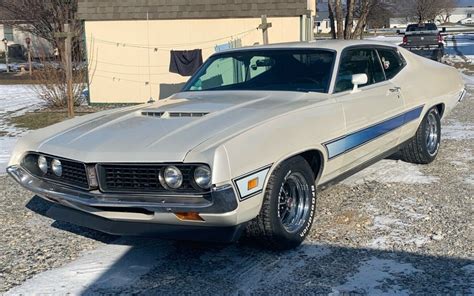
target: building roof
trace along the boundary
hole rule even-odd
[[[78,5],[78,15],[80,19],[87,20],[141,20],[145,19],[148,11],[150,19],[187,19],[220,18],[232,18],[259,17],[264,14],[270,17],[298,16],[306,14],[308,2],[307,0],[297,0],[293,1],[283,0],[188,0],[123,0],[119,1],[113,0],[79,0]]]

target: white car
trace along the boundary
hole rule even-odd
[[[356,41],[318,41],[313,43],[279,44],[230,50],[212,55],[178,94],[157,102],[82,116],[30,133],[19,141],[9,164],[8,172],[19,184],[53,203],[46,215],[112,234],[155,235],[171,238],[226,241],[236,241],[243,231],[271,248],[286,249],[299,245],[307,236],[315,216],[316,194],[320,186],[335,182],[399,150],[404,161],[426,165],[434,160],[440,147],[441,119],[464,97],[464,83],[456,69],[415,55],[402,48],[383,43]]]

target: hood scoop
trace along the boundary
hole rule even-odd
[[[202,117],[210,113],[208,112],[177,112],[175,111],[171,112],[165,111],[167,112],[153,111],[143,111],[140,113],[144,116],[156,117],[161,118],[186,118],[191,117],[193,118],[198,117]]]

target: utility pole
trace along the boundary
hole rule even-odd
[[[267,21],[267,17],[266,15],[262,15],[261,18],[261,23],[258,27],[258,29],[261,29],[263,34],[263,44],[269,44],[268,31],[268,29],[272,27],[272,23],[268,23]]]
[[[32,75],[32,67],[31,50],[31,38],[29,37],[27,37],[25,41],[26,41],[27,47],[28,62],[29,66],[29,72],[30,78]]]
[[[64,24],[64,28],[63,32],[59,32],[54,35],[60,39],[64,39],[64,47],[63,60],[65,69],[67,85],[67,97],[68,117],[72,118],[74,115],[73,78],[72,63],[72,38],[74,34],[70,30],[69,24]]]
[[[8,45],[8,41],[5,37],[2,41],[4,43],[5,47],[5,57],[6,69],[7,73],[11,72],[9,70],[9,54]]]

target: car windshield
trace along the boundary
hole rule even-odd
[[[211,57],[189,81],[182,90],[185,91],[237,90],[298,91],[328,92],[335,55],[335,52],[327,50],[304,50],[300,49],[288,50],[248,50],[218,54]]]
[[[428,24],[413,24],[408,26],[406,30],[407,32],[426,31],[435,31],[437,30],[437,26],[435,24],[431,23],[426,23]]]

